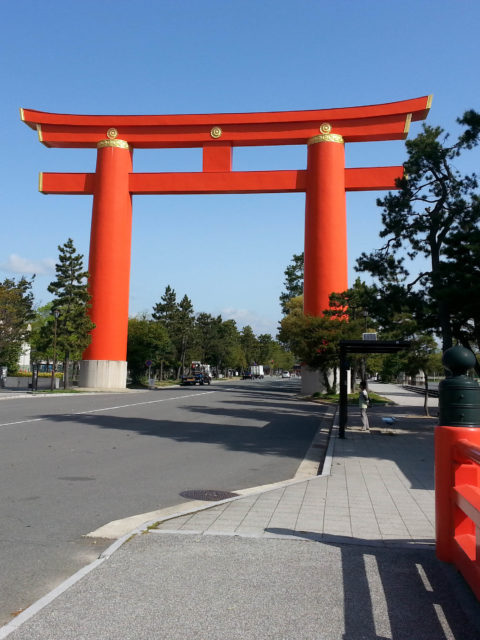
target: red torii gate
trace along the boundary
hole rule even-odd
[[[304,312],[317,317],[327,308],[330,293],[347,289],[347,245],[345,191],[394,189],[396,179],[403,175],[403,167],[345,168],[344,143],[406,139],[411,121],[425,120],[431,105],[431,95],[405,101],[358,107],[300,111],[234,114],[113,116],[56,114],[21,108],[21,120],[38,132],[39,140],[47,147],[97,149],[96,173],[40,173],[39,190],[45,194],[89,194],[94,196],[89,260],[90,290],[92,297],[91,318],[95,324],[90,345],[83,355],[80,385],[90,387],[125,388],[131,241],[132,207],[131,196],[142,194],[184,194],[306,192],[304,284]],[[238,146],[288,145],[308,145],[307,170],[251,171],[232,171],[232,148]],[[133,148],[188,148],[203,147],[203,172],[134,173],[132,167]]]

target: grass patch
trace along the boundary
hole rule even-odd
[[[340,394],[323,394],[316,392],[309,398],[313,401],[324,404],[338,404],[340,399]],[[378,405],[383,406],[391,403],[388,399],[378,394],[369,391],[370,406]],[[348,394],[348,405],[358,405],[359,399],[359,393],[357,392],[352,394]]]
[[[158,387],[168,387],[172,386],[177,385],[180,383],[180,380],[167,380],[165,381],[156,381],[155,386]]]
[[[84,392],[73,388],[69,388],[67,389],[56,389],[52,390],[48,389],[42,390],[37,390],[32,392],[33,395],[57,394],[70,393],[84,393]]]
[[[162,388],[174,386],[180,384],[180,380],[168,380],[164,381],[155,381],[155,388]],[[126,385],[127,389],[133,390],[138,389],[142,390],[149,389],[148,383],[136,382],[138,383],[129,383]]]

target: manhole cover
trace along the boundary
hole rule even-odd
[[[226,499],[238,496],[240,494],[218,490],[207,490],[199,489],[197,490],[189,490],[181,492],[180,496],[187,498],[196,500],[211,501],[217,501]]]

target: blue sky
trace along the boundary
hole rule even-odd
[[[62,113],[125,114],[203,113],[299,110],[381,103],[435,94],[428,122],[458,133],[455,119],[470,107],[480,111],[480,89],[478,84],[480,5],[477,1],[403,1],[225,0],[24,0],[20,2],[0,1],[2,32],[0,47],[2,153],[0,179],[0,279],[37,273],[34,291],[38,305],[49,301],[47,286],[53,278],[58,246],[71,237],[87,262],[92,201],[90,196],[45,196],[38,193],[38,171],[94,171],[96,151],[49,149],[40,144],[35,133],[19,121],[19,107]],[[278,298],[283,288],[284,271],[294,253],[303,251],[304,194],[211,196],[134,196],[130,315],[151,310],[169,283],[181,298],[186,292],[197,310],[235,318],[240,326],[250,324],[257,333],[275,333],[280,314]],[[379,246],[380,212],[375,203],[381,192],[347,194],[350,283],[356,277],[353,266],[360,253]],[[307,148],[294,146],[234,150],[234,170],[305,168]],[[201,150],[137,150],[134,155],[134,171],[201,171]],[[346,145],[347,166],[397,165],[406,158],[403,141]],[[474,170],[479,164],[478,149],[461,162],[464,170]],[[412,124],[410,138],[420,132],[421,124]]]

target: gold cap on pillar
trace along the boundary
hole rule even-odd
[[[108,147],[112,147],[125,149],[129,149],[130,147],[127,141],[118,139],[105,139],[107,140],[102,140],[97,143],[97,149]]]
[[[341,135],[332,133],[324,133],[315,136],[307,140],[307,144],[310,145],[322,142],[329,142],[344,143],[344,139]]]

